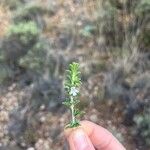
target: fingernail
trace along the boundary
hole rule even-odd
[[[84,130],[79,129],[75,131],[73,135],[73,140],[74,146],[76,150],[91,150],[91,146],[89,142],[87,137],[83,131]]]

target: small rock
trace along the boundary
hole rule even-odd
[[[40,122],[43,123],[46,121],[46,117],[44,116],[43,115],[40,119]]]
[[[8,112],[4,111],[0,111],[0,121],[8,121],[9,117]]]
[[[49,150],[50,148],[50,141],[41,139],[39,139],[35,145],[35,148],[38,150]]]
[[[98,120],[97,115],[94,114],[90,116],[90,120],[93,122],[97,122]]]
[[[26,147],[26,143],[22,142],[20,145],[23,147]]]
[[[40,108],[41,112],[42,111],[45,109],[45,105],[41,105]]]
[[[35,150],[35,148],[33,147],[31,147],[26,150]]]

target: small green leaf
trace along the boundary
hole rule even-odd
[[[77,100],[73,99],[75,100],[70,104],[76,105],[81,101]]]
[[[74,115],[76,116],[80,116],[86,113],[83,111],[81,111],[77,109],[74,111]]]
[[[72,105],[70,101],[71,100],[64,100],[66,101],[62,102],[62,104],[68,107],[70,107]]]
[[[80,124],[78,120],[75,120],[75,122],[72,122],[72,121],[68,124],[67,124],[65,128],[72,128],[80,126]]]

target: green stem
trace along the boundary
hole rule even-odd
[[[71,95],[70,99],[71,97],[71,102],[72,104],[70,108],[71,110],[72,121],[73,125],[75,122],[74,109],[73,101],[73,97]]]

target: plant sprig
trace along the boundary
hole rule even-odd
[[[80,102],[78,98],[79,94],[79,90],[81,83],[80,73],[79,68],[79,64],[74,62],[69,65],[69,70],[65,71],[67,72],[65,84],[66,94],[67,92],[67,99],[62,103],[65,105],[70,109],[71,113],[71,119],[70,123],[65,127],[67,128],[71,128],[76,127],[80,125],[79,121],[76,118],[76,116],[80,115],[83,113],[78,109],[77,109],[76,105]]]

